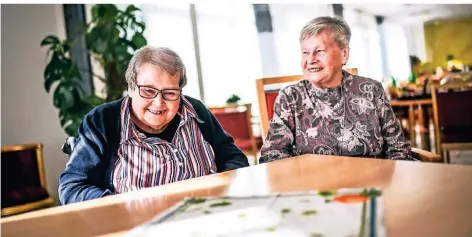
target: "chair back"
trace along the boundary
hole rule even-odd
[[[61,148],[64,154],[71,155],[72,152],[75,147],[76,142],[76,138],[73,136],[69,136],[65,141]]]
[[[455,82],[449,84],[439,85],[435,84],[431,85],[435,131],[436,143],[436,149],[440,155],[441,153],[441,144],[446,143],[461,143],[472,142],[472,82]]]
[[[294,75],[288,76],[266,78],[256,79],[256,85],[260,114],[262,134],[262,137],[265,138],[269,127],[269,121],[272,119],[274,110],[273,111],[274,104],[280,90],[287,85],[294,84],[303,79],[303,75]],[[357,68],[350,68],[346,69],[342,69],[354,75],[357,75]]]
[[[232,136],[236,144],[241,150],[245,151],[249,151],[255,154],[257,153],[257,144],[256,139],[253,133],[251,118],[251,112],[252,104],[229,104],[224,106],[210,106],[209,108],[210,112],[214,115],[225,131]]]
[[[42,151],[42,144],[38,143],[34,144],[30,144],[7,146],[2,146],[1,151],[1,179],[2,177],[1,196],[2,200],[1,205],[1,215],[3,216],[22,212],[34,209],[38,206],[30,204],[46,200],[50,200],[48,204],[52,201],[46,189],[46,182],[44,170]]]

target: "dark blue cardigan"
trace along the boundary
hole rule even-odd
[[[76,144],[64,171],[59,178],[59,198],[62,204],[66,204],[76,202],[97,198],[114,193],[111,177],[117,157],[117,152],[120,139],[121,115],[120,113],[122,99],[104,104],[95,108],[85,116],[79,128]],[[247,158],[241,150],[235,145],[232,137],[226,133],[216,119],[204,105],[199,101],[190,97],[185,96],[187,100],[191,103],[198,116],[205,123],[197,123],[201,131],[205,140],[211,144],[215,154],[215,161],[218,172],[226,171],[249,166]]]

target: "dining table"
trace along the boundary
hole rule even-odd
[[[382,159],[345,157],[325,155],[302,155],[293,157],[173,183],[66,205],[39,210],[9,217],[1,218],[1,232],[3,237],[15,237],[91,236],[112,237],[123,236],[134,228],[148,222],[174,205],[189,197],[205,197],[261,195],[319,190],[334,190],[350,188],[375,188],[382,191],[382,210],[381,217],[385,230],[385,236],[433,237],[455,236],[453,237],[472,236],[472,166]]]

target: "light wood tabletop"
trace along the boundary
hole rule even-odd
[[[166,209],[187,197],[231,195],[263,195],[281,192],[320,190],[329,190],[343,188],[353,188],[376,187],[382,190],[383,206],[382,216],[388,236],[432,236],[472,236],[472,167],[468,166],[373,159],[351,158],[315,155],[305,155],[199,178],[184,181],[171,184],[69,205],[51,208],[1,219],[2,236],[8,237],[18,236],[22,237],[33,236],[121,236],[133,227],[147,222]]]

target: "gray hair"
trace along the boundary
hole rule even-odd
[[[348,25],[345,20],[339,17],[334,17],[325,16],[319,17],[313,19],[306,24],[301,31],[299,40],[301,41],[305,39],[322,33],[323,31],[328,30],[331,34],[337,44],[341,49],[349,45],[350,40],[351,36],[351,31]]]
[[[137,81],[137,74],[141,65],[148,63],[166,72],[173,77],[177,73],[181,74],[180,75],[179,87],[182,88],[187,84],[186,69],[180,56],[174,51],[169,48],[164,47],[160,47],[144,46],[135,52],[134,56],[133,56],[128,65],[125,76],[128,84],[128,89],[132,90],[136,87]]]

